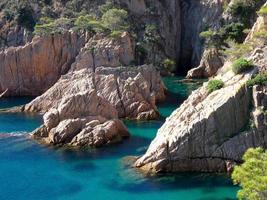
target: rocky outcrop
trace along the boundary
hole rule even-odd
[[[128,66],[133,62],[135,58],[135,44],[133,38],[125,31],[120,37],[116,38],[109,38],[102,34],[98,34],[89,39],[85,46],[81,51],[79,55],[77,56],[76,61],[72,66],[72,70],[78,70],[86,68],[91,69],[95,71],[97,67],[107,67]]]
[[[164,171],[204,171],[208,172],[215,171],[226,171],[230,163],[242,161],[242,156],[248,147],[254,147],[264,143],[262,135],[258,132],[254,133],[250,132],[243,135],[242,131],[248,123],[249,115],[249,107],[251,100],[251,95],[245,85],[247,80],[251,77],[252,73],[238,75],[234,75],[232,71],[229,71],[215,78],[225,81],[225,87],[210,94],[207,93],[206,85],[194,92],[166,121],[164,125],[160,128],[156,137],[151,144],[145,155],[139,158],[135,165],[147,171],[157,172]]]
[[[41,94],[54,84],[60,77],[63,74],[67,73],[76,56],[84,44],[84,38],[74,33],[68,32],[64,34],[58,34],[40,38],[35,38],[32,42],[20,47],[11,47],[0,53],[0,93],[6,90],[8,90],[7,96],[36,96]]]
[[[219,55],[218,51],[217,51],[213,49],[207,49],[204,53],[201,60],[200,65],[196,68],[194,68],[188,72],[186,78],[190,79],[195,78],[206,78],[214,76],[217,72],[219,68],[221,68],[224,64],[223,58]]]
[[[165,96],[164,91],[165,89],[160,78],[160,75],[153,66],[142,66],[138,67],[123,67],[113,68],[101,67],[97,68],[96,73],[94,73],[89,69],[85,69],[78,71],[71,72],[65,75],[52,87],[48,91],[31,102],[24,107],[25,112],[39,112],[44,113],[48,111],[51,107],[59,105],[62,98],[80,92],[84,92],[91,89],[95,89],[99,95],[112,104],[116,109],[120,118],[126,117],[127,118],[136,118],[141,120],[146,119],[154,119],[158,117],[158,113],[156,107],[156,102],[164,100]]]
[[[139,119],[139,120],[154,119],[159,117],[156,107],[156,101],[165,99],[164,88],[160,76],[153,66],[142,66],[132,68],[122,67],[114,68],[100,67],[94,72],[90,69],[85,69],[72,71],[65,75],[52,87],[45,93],[28,104],[22,109],[26,112],[39,112],[44,113],[44,125],[38,129],[33,134],[33,138],[42,139],[45,143],[62,144],[66,144],[74,146],[101,146],[110,143],[120,141],[125,137],[129,136],[127,130],[119,119],[119,117]]]
[[[47,143],[51,143],[57,145],[62,144],[66,144],[74,146],[92,146],[96,147],[120,141],[124,138],[129,136],[129,133],[120,120],[118,120],[118,114],[115,108],[107,101],[100,97],[94,89],[88,88],[88,90],[84,92],[79,92],[75,94],[66,95],[60,99],[57,106],[53,106],[44,116],[44,125],[33,132],[32,137],[36,139],[40,139]]]

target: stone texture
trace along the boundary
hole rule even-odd
[[[245,83],[251,77],[251,73],[235,76],[231,70],[215,78],[225,81],[225,87],[208,95],[206,84],[201,88],[197,90],[184,102],[180,108],[173,112],[171,116],[166,121],[164,125],[160,128],[156,137],[151,144],[146,154],[138,159],[135,165],[145,170],[154,172],[165,171],[226,171],[229,162],[241,161],[244,151],[249,147],[256,145],[248,140],[248,146],[242,144],[239,148],[234,142],[240,138],[239,142],[245,140],[244,136],[237,134],[247,125],[249,117],[250,93],[246,88]],[[240,150],[236,151],[237,148]]]
[[[96,73],[94,73],[89,69],[85,69],[71,72],[65,75],[52,87],[48,91],[31,102],[24,107],[25,112],[39,112],[44,113],[54,106],[58,106],[62,98],[68,95],[86,91],[90,89],[95,89],[97,93],[112,104],[117,110],[120,118],[131,118],[143,120],[146,119],[154,119],[159,117],[156,107],[156,102],[165,100],[165,89],[160,78],[160,75],[153,66],[144,66],[136,67],[120,67],[116,68],[98,67]]]
[[[0,93],[1,93],[8,89],[6,96],[25,96],[29,95],[34,96],[40,95],[50,87],[59,79],[61,75],[67,73],[77,54],[84,43],[84,38],[70,32],[68,32],[63,35],[53,35],[42,38],[35,38],[31,43],[27,43],[25,46],[15,47],[11,47],[0,53]]]
[[[212,49],[206,49],[204,53],[201,60],[200,65],[196,68],[194,68],[188,72],[186,78],[190,79],[195,78],[206,78],[214,76],[217,72],[219,68],[221,68],[224,64],[222,57],[219,54],[216,50]]]
[[[77,56],[76,61],[72,66],[72,70],[78,70],[86,68],[92,69],[93,72],[98,67],[109,67],[126,66],[130,65],[133,60],[134,62],[135,44],[133,38],[125,31],[121,36],[115,39],[106,37],[102,34],[98,34],[89,39],[85,46],[81,51],[79,55]]]
[[[23,110],[26,112],[39,112],[44,113],[44,125],[32,133],[33,137],[42,140],[46,143],[59,144],[66,144],[74,146],[93,146],[98,147],[107,144],[120,141],[125,137],[129,137],[129,133],[123,124],[118,118],[120,117],[143,120],[151,119],[155,119],[159,117],[156,107],[156,102],[165,99],[164,87],[161,81],[160,76],[153,66],[142,66],[138,67],[120,67],[114,68],[102,67],[98,67],[94,73],[91,69],[85,69],[72,71],[61,77],[57,83],[42,95],[38,97],[30,103],[24,106]]]
[[[130,136],[126,128],[118,118],[118,114],[115,108],[107,101],[99,96],[93,88],[86,91],[73,94],[67,95],[59,100],[59,104],[52,107],[44,116],[44,125],[32,133],[32,137],[43,141],[46,143],[51,143],[55,145],[89,146],[98,147],[111,143],[120,141],[124,138]]]
[[[180,65],[185,71],[193,67],[197,67],[201,61],[203,50],[203,42],[199,35],[207,26],[211,28],[216,28],[220,27],[220,20],[222,19],[223,9],[223,1],[213,0],[203,0],[199,1],[191,0],[181,0],[181,25],[182,33],[181,31],[180,49],[181,47]]]

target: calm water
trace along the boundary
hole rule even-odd
[[[96,150],[88,150],[78,151],[66,149],[47,148],[37,144],[26,137],[27,132],[32,130],[41,124],[41,120],[40,116],[28,116],[16,114],[0,114],[0,199],[3,200],[37,200],[41,199],[74,200],[88,199],[97,200],[112,199],[123,200],[217,200],[235,199],[237,188],[232,186],[231,181],[225,177],[216,175],[198,174],[180,174],[155,177],[146,177],[136,171],[127,165],[127,156],[132,155],[139,155],[144,153],[163,121],[157,121],[141,123],[127,121],[126,123],[133,137],[120,144]],[[159,109],[163,117],[167,116],[177,107],[173,106],[181,103],[196,85],[190,84],[173,83],[178,78],[169,78],[164,80],[167,87],[171,89],[170,97],[166,103],[160,105]],[[4,101],[0,100],[0,107],[5,107],[25,103],[25,99],[10,100],[10,105]]]

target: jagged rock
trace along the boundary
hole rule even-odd
[[[73,94],[66,95],[59,100],[58,104],[53,106],[44,116],[44,125],[32,133],[32,137],[36,139],[40,139],[47,143],[58,144],[66,144],[74,146],[92,146],[96,147],[111,143],[120,141],[124,138],[130,136],[126,128],[118,118],[118,114],[115,108],[107,101],[99,96],[95,90],[89,87],[88,90],[84,92],[80,92]]]
[[[24,96],[28,95],[35,96],[40,95],[55,83],[59,79],[62,74],[66,73],[69,69],[84,42],[84,38],[74,33],[68,32],[62,35],[58,34],[40,38],[35,38],[32,42],[20,47],[11,47],[0,53],[0,93],[1,93],[8,89],[6,96]]]
[[[111,38],[108,38],[101,34],[98,34],[89,39],[85,46],[81,51],[79,55],[77,56],[76,61],[72,66],[72,70],[78,70],[86,68],[92,69],[94,72],[97,67],[109,67],[126,66],[130,64],[134,60],[135,48],[135,44],[133,40],[130,35],[125,31],[120,37],[115,39]]]
[[[165,96],[164,90],[165,90],[164,86],[161,81],[159,72],[152,66],[142,66],[138,67],[121,67],[115,68],[101,67],[97,68],[96,74],[89,69],[85,69],[68,73],[61,78],[56,84],[45,93],[26,105],[24,109],[27,112],[39,112],[44,113],[54,106],[58,106],[62,98],[68,95],[86,91],[90,89],[95,89],[97,93],[112,104],[117,110],[119,114],[119,117],[123,117],[141,119],[154,119],[159,116],[156,107],[156,102],[164,100]]]
[[[147,171],[159,172],[160,171],[226,171],[230,162],[241,161],[243,154],[248,147],[253,147],[260,143],[246,141],[245,144],[239,144],[252,134],[237,134],[248,124],[249,114],[249,107],[251,98],[250,93],[246,88],[245,83],[251,77],[252,73],[238,75],[234,75],[231,70],[226,73],[218,76],[217,79],[222,79],[225,83],[225,87],[210,94],[207,93],[206,84],[196,91],[184,102],[180,108],[173,112],[171,116],[166,121],[164,125],[160,128],[156,137],[151,144],[145,155],[139,158],[135,165]]]
[[[224,63],[222,58],[216,50],[212,49],[207,49],[204,53],[199,66],[189,71],[186,77],[186,78],[190,79],[195,78],[206,78],[214,76],[217,73],[218,69],[222,67]]]

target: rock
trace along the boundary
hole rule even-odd
[[[118,114],[115,108],[107,101],[99,96],[95,89],[89,88],[84,92],[78,92],[74,94],[66,95],[58,100],[58,104],[55,104],[44,116],[44,125],[43,125],[32,133],[32,137],[43,141],[46,143],[51,143],[55,145],[61,144],[61,145],[84,146],[92,146],[96,147],[111,143],[120,141],[124,138],[130,136],[126,128],[118,118]]]
[[[49,36],[42,38],[35,38],[31,43],[27,43],[25,46],[15,47],[11,47],[0,53],[0,93],[1,93],[8,89],[6,96],[36,96],[41,94],[54,84],[60,77],[63,74],[67,73],[76,56],[83,45],[84,39],[76,34],[74,33],[68,32],[62,35],[58,34]]]
[[[223,10],[223,1],[213,0],[204,0],[200,1],[190,0],[180,0],[181,10],[181,26],[180,53],[180,62],[179,66],[185,71],[193,67],[197,67],[201,60],[203,52],[203,42],[199,35],[202,31],[204,31],[206,27],[213,28],[217,28],[221,26],[220,22],[222,18]]]
[[[125,31],[120,37],[116,39],[112,38],[108,38],[102,34],[98,34],[89,39],[85,46],[81,51],[77,58],[75,63],[72,66],[72,70],[78,70],[86,68],[90,68],[93,72],[98,67],[109,67],[126,66],[130,65],[133,60],[134,62],[135,56],[135,44],[133,40],[130,35]]]
[[[156,119],[159,115],[156,108],[156,102],[161,101],[165,99],[165,89],[160,77],[159,72],[152,66],[142,66],[138,67],[121,67],[115,68],[101,67],[97,68],[96,74],[89,69],[85,69],[68,73],[64,76],[51,88],[47,92],[40,96],[24,107],[25,112],[39,112],[43,113],[47,112],[50,108],[59,106],[62,98],[80,92],[84,92],[91,89],[95,89],[99,95],[112,104],[118,112],[120,118],[151,119]]]
[[[136,161],[134,165],[147,171],[157,172],[164,171],[195,171],[216,172],[226,171],[230,162],[241,162],[242,156],[246,149],[259,145],[259,143],[245,142],[247,137],[251,137],[252,134],[243,135],[238,133],[246,126],[249,118],[249,107],[251,98],[250,93],[246,88],[245,83],[251,77],[253,72],[242,75],[234,75],[231,70],[226,73],[215,78],[225,81],[225,87],[210,94],[207,93],[206,85],[195,91],[192,94],[166,121],[164,125],[160,128],[155,139],[154,139],[146,153]]]
[[[198,78],[206,78],[214,76],[217,73],[218,69],[222,67],[224,63],[222,58],[216,50],[212,49],[209,49],[204,52],[204,53],[201,61],[199,66],[189,71],[186,77],[187,79]]]
[[[58,82],[42,95],[38,97],[30,103],[24,106],[23,110],[26,112],[39,112],[44,113],[44,125],[33,132],[33,138],[40,139],[46,143],[59,144],[65,144],[75,146],[92,146],[97,147],[120,141],[124,138],[129,136],[127,129],[119,119],[119,117],[143,120],[151,119],[155,119],[159,117],[156,106],[156,102],[163,100],[165,96],[164,92],[165,88],[161,81],[159,73],[153,66],[148,66],[144,65],[139,67],[119,67],[115,68],[103,67],[98,67],[95,72],[88,68],[72,71],[60,78]]]

